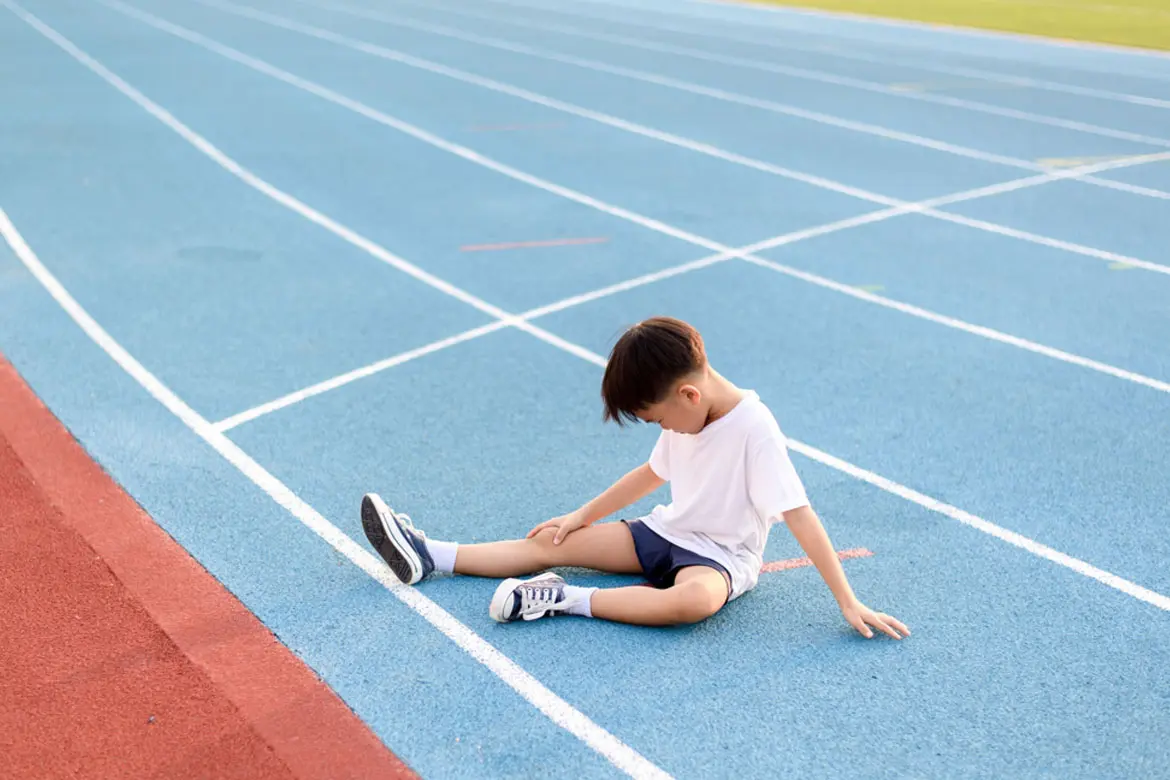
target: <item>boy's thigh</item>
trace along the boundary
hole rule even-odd
[[[632,534],[624,522],[605,522],[579,529],[566,536],[558,546],[551,543],[557,529],[547,529],[538,534],[537,539],[548,547],[555,565],[588,568],[611,573],[632,574],[642,573],[642,567],[637,555]]]

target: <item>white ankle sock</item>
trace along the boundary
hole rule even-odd
[[[427,549],[433,560],[436,572],[453,573],[456,561],[457,543],[427,539],[426,543]]]
[[[593,593],[599,589],[595,587],[584,587],[565,585],[565,594],[566,600],[577,600],[577,603],[565,610],[565,614],[592,618],[591,603],[591,598]]]

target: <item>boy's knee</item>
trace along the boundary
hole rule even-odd
[[[684,624],[699,623],[717,613],[723,606],[727,600],[725,595],[716,592],[702,582],[693,580],[674,586],[671,590],[675,592],[675,617],[677,622]]]
[[[534,536],[527,540],[537,552],[541,567],[551,567],[558,564],[561,547],[553,543],[557,532],[557,528],[544,528]]]

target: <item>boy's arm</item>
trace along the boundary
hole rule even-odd
[[[630,471],[602,493],[579,509],[578,512],[582,513],[585,525],[589,525],[622,509],[652,493],[665,483],[651,468],[649,463],[645,463]]]
[[[869,625],[876,627],[897,640],[901,638],[895,629],[908,636],[910,632],[902,623],[887,614],[875,612],[867,607],[858,600],[847,580],[841,563],[819,518],[809,505],[783,513],[785,523],[823,578],[836,599],[847,621],[857,630],[869,639],[874,635]]]
[[[558,530],[553,542],[558,544],[570,533],[582,527],[587,526],[639,500],[660,487],[666,482],[654,472],[648,462],[630,471],[599,495],[578,509],[565,515],[545,521],[532,529],[527,535],[529,539],[545,528],[555,526]]]

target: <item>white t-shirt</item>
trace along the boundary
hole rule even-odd
[[[672,502],[668,506],[658,505],[643,519],[644,523],[664,539],[724,565],[732,576],[732,600],[757,585],[770,525],[781,520],[782,513],[808,504],[804,488],[789,457],[786,439],[772,413],[754,391],[748,391],[732,410],[695,435],[663,430],[648,461],[653,472],[670,484]]]

